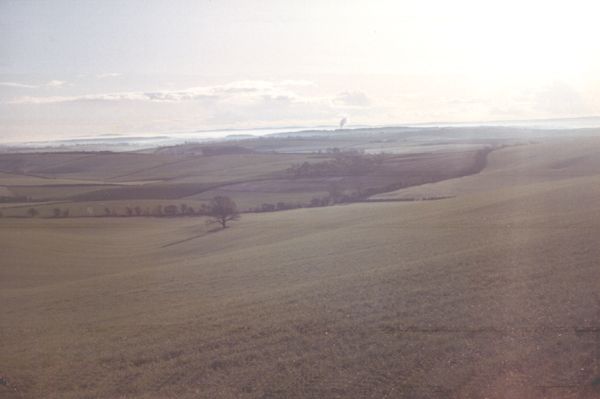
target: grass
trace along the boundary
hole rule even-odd
[[[574,161],[555,179],[555,169],[542,167],[558,150],[583,155],[592,144],[575,142],[529,147],[526,161],[519,146],[495,153],[492,164],[478,178],[520,160],[519,173],[530,171],[528,184],[483,186],[454,198],[437,201],[368,203],[263,214],[248,214],[225,230],[209,231],[201,219],[108,218],[104,219],[0,219],[2,262],[0,270],[1,376],[8,382],[0,388],[3,397],[89,398],[312,398],[590,398],[597,397],[599,305],[600,260],[600,170],[591,162],[584,168]],[[585,173],[567,173],[570,167]]]
[[[595,176],[600,168],[600,161],[595,152],[600,145],[599,137],[582,137],[575,139],[564,138],[550,139],[535,144],[514,146],[496,150],[488,155],[487,161],[488,165],[482,173],[470,176],[406,188],[376,195],[373,199],[412,199],[453,196],[495,190],[512,187],[516,185],[523,186],[544,182],[552,182],[579,176]]]

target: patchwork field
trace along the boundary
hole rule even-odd
[[[56,206],[73,216],[105,215],[104,211],[108,206],[112,215],[127,216],[122,209],[138,207],[146,208],[148,203],[191,207],[197,209],[217,194],[231,196],[243,211],[255,211],[274,207],[281,209],[304,207],[319,203],[357,202],[375,194],[476,173],[484,167],[488,152],[514,142],[512,138],[494,138],[480,139],[468,144],[461,138],[462,132],[453,132],[437,140],[425,134],[416,138],[402,131],[393,134],[384,130],[363,136],[356,133],[335,135],[331,137],[275,137],[211,144],[189,144],[136,152],[44,152],[0,154],[0,203],[4,216],[25,217],[32,207],[40,217],[53,217]]]
[[[371,202],[246,215],[225,230],[213,230],[200,218],[0,218],[0,321],[0,395],[7,398],[511,398],[600,398],[600,182],[599,139],[581,138],[507,147],[492,151],[481,174],[396,191],[378,199],[453,197],[434,201]],[[121,183],[157,177],[137,171],[124,179],[113,169],[101,178]],[[97,173],[70,175],[97,179]],[[257,186],[268,192],[267,182]]]

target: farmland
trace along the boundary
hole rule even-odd
[[[34,207],[45,217],[52,216],[54,208],[68,209],[71,216],[105,215],[105,208],[111,209],[111,214],[124,216],[126,207],[141,207],[151,215],[157,205],[182,204],[196,209],[215,195],[231,196],[244,211],[264,209],[263,205],[278,205],[284,209],[304,207],[317,203],[352,202],[363,200],[375,194],[476,173],[485,166],[487,154],[500,146],[518,143],[517,139],[489,137],[466,145],[460,134],[453,132],[423,143],[401,131],[393,134],[385,131],[364,136],[358,133],[329,137],[314,136],[264,138],[219,144],[192,144],[135,152],[76,152],[14,153],[0,154],[0,203],[6,216],[24,216],[27,209]],[[399,142],[403,151],[391,144]]]
[[[144,217],[9,217],[23,210],[10,203],[2,204],[5,216],[0,220],[2,321],[0,394],[8,398],[166,398],[594,398],[599,396],[600,256],[600,161],[600,141],[596,137],[549,138],[533,143],[497,142],[473,149],[456,149],[388,155],[372,179],[375,187],[402,183],[402,179],[434,170],[436,178],[353,202],[276,212],[246,213],[228,229],[216,230],[204,224],[204,216],[172,218]],[[200,203],[217,192],[226,192],[238,201],[253,206],[273,194],[298,202],[304,193],[296,184],[310,186],[310,196],[322,189],[322,180],[332,176],[295,179],[281,176],[291,165],[331,161],[331,153],[308,152],[262,153],[248,144],[252,153],[203,156],[169,154],[165,149],[149,154],[63,154],[32,157],[22,154],[2,156],[3,188],[33,187],[27,195],[49,200],[48,189],[75,214],[94,204],[124,204],[132,200],[88,197],[104,190],[131,190],[148,186],[225,183],[193,195],[182,189],[176,202]],[[473,165],[478,150],[494,147],[478,170],[468,174],[460,172]],[[97,185],[59,196],[62,185]],[[167,203],[166,199],[144,194],[139,201]]]

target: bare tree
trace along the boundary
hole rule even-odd
[[[208,209],[208,214],[211,218],[208,223],[217,223],[221,224],[222,228],[226,228],[228,221],[238,220],[240,216],[236,203],[230,198],[226,196],[215,196],[210,202]]]

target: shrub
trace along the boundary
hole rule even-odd
[[[165,207],[164,206],[163,213],[167,216],[176,216],[178,212],[177,211],[177,206],[173,205],[169,205]]]
[[[270,212],[275,211],[275,205],[270,203],[263,203],[261,206],[261,211],[264,212]]]

